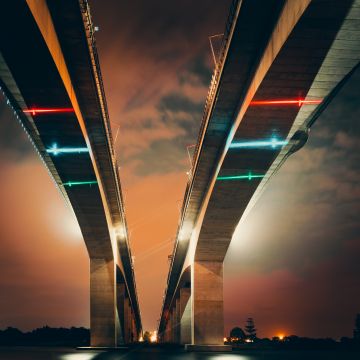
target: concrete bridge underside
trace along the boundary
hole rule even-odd
[[[197,345],[197,349],[204,345],[222,345],[224,333],[223,316],[223,262],[234,232],[244,214],[249,211],[270,178],[293,151],[301,146],[300,140],[306,138],[309,128],[331,100],[360,61],[360,1],[313,0],[277,1],[234,1],[225,33],[225,41],[222,55],[216,67],[210,88],[192,168],[192,175],[186,192],[160,320],[159,331],[162,341]],[[286,146],[274,148],[232,148],[230,144],[268,139],[273,137],[286,140]],[[260,101],[303,99],[301,104],[270,104],[258,106]]]
[[[54,181],[78,220],[90,258],[91,346],[113,346],[138,340],[142,330],[123,202],[118,171],[112,144],[111,131],[91,20],[87,1],[70,0],[65,2],[53,0],[18,0],[1,3],[0,20],[0,83],[20,122],[29,136]],[[88,149],[80,153],[48,153],[55,143],[61,149]],[[33,108],[42,109],[72,109],[67,112],[26,112]]]

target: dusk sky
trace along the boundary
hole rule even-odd
[[[135,258],[135,272],[144,330],[156,330],[169,266],[168,257],[172,250],[189,168],[187,146],[194,144],[201,123],[204,104],[213,68],[213,63],[208,37],[223,32],[231,0],[131,1],[91,0],[93,21],[100,29],[96,37],[114,137],[120,126],[115,147],[119,165],[132,251]],[[258,202],[236,231],[225,262],[225,332],[237,325],[243,327],[247,317],[254,317],[259,337],[271,337],[279,333],[318,337],[332,337],[351,336],[356,314],[360,312],[360,144],[359,140],[360,130],[360,70],[354,75],[311,129],[309,141],[304,148],[290,158],[272,180]],[[12,325],[26,331],[41,326],[89,326],[89,260],[77,221],[61,196],[19,124],[0,94],[0,329]]]

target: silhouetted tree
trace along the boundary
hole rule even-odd
[[[10,327],[9,326],[6,330],[2,331],[0,331],[0,344],[3,345],[15,345],[21,341],[24,335],[21,331],[16,328]]]
[[[13,328],[9,328],[0,332],[0,345],[31,345],[72,346],[84,346],[89,345],[90,339],[90,334],[89,329],[71,327],[73,328],[51,328],[46,326],[41,328],[35,329],[30,332],[24,333],[17,329]]]
[[[353,335],[354,339],[359,340],[360,340],[360,314],[357,314],[355,321],[355,328],[353,332]]]
[[[150,342],[151,335],[149,331],[145,331],[144,336],[143,334],[143,338],[144,342],[150,343],[151,341]]]
[[[248,318],[246,322],[245,331],[247,335],[247,339],[248,338],[251,340],[255,340],[256,338],[256,330],[253,318]]]
[[[243,330],[239,327],[234,327],[230,332],[230,338],[233,339],[235,339],[235,341],[242,341],[244,340],[246,336]],[[232,341],[234,340],[230,340]]]

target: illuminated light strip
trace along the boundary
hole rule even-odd
[[[64,185],[62,186],[68,186],[70,187],[80,185],[88,185],[97,184],[97,181],[70,181],[62,184]]]
[[[58,148],[56,144],[55,143],[52,147],[52,148],[47,149],[46,152],[51,154],[56,155],[63,153],[88,153],[89,151],[87,147],[71,148]]]
[[[235,142],[231,143],[229,147],[232,148],[259,148],[268,147],[275,148],[279,146],[284,146],[288,144],[288,141],[284,140],[278,140],[275,138],[273,138],[269,140],[253,141],[241,142]]]
[[[255,101],[251,101],[250,104],[251,106],[262,105],[297,105],[300,107],[303,105],[310,105],[319,104],[323,101],[321,100],[310,100],[301,99],[297,100],[271,100]]]
[[[74,109],[72,108],[33,108],[25,110],[22,111],[26,114],[32,114],[34,117],[36,114],[47,113],[67,113],[74,112]]]
[[[266,176],[264,175],[256,174],[252,174],[250,171],[247,175],[243,175],[225,176],[221,176],[217,177],[217,180],[250,180],[259,178],[263,178]]]

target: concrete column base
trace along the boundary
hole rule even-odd
[[[190,344],[191,342],[192,337],[191,332],[191,309],[190,288],[185,288],[180,290],[180,305],[181,309],[180,310],[181,314],[180,325],[180,343],[184,345],[186,344]]]
[[[212,349],[214,345],[223,346],[224,342],[223,298],[223,266],[222,262],[210,261],[195,261],[192,267],[192,293],[191,297],[192,301],[192,345],[210,345]]]
[[[232,350],[232,346],[228,345],[202,345],[186,344],[185,346],[185,350],[189,352],[231,352]]]
[[[124,333],[124,311],[125,289],[125,285],[121,283],[117,283],[117,296],[116,294],[117,302],[117,314],[118,318],[117,333],[117,347],[121,347],[125,344]]]
[[[90,261],[90,320],[91,346],[98,347],[112,347],[116,346],[116,322],[117,318],[116,307],[116,294],[115,271],[115,267],[114,260],[100,259],[92,259]]]

